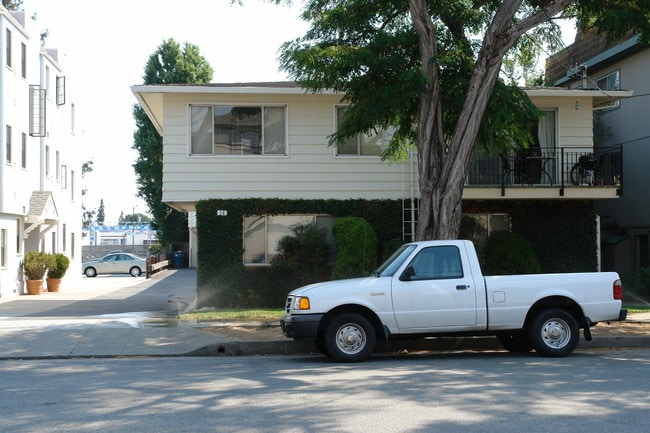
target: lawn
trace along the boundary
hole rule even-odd
[[[178,317],[182,320],[193,320],[198,322],[221,321],[278,321],[284,313],[284,309],[203,309],[182,314]]]

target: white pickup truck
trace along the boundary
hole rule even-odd
[[[559,357],[569,355],[577,347],[582,327],[586,340],[591,340],[590,327],[600,322],[625,320],[627,311],[622,308],[622,287],[618,274],[609,272],[499,276],[483,276],[474,246],[469,240],[410,242],[399,248],[372,276],[313,284],[299,288],[289,293],[286,303],[286,313],[280,321],[284,335],[299,341],[312,341],[322,353],[343,362],[356,362],[366,360],[375,349],[376,342],[402,338],[421,338],[431,336],[496,336],[506,350],[517,352],[527,352],[533,349],[544,356]]]

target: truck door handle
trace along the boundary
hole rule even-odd
[[[469,287],[466,285],[457,285],[456,288],[458,290],[465,290]]]

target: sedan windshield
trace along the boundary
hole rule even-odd
[[[404,261],[416,247],[416,245],[406,244],[401,246],[398,250],[393,253],[390,258],[385,261],[374,273],[375,276],[380,277],[390,277],[394,275],[394,274]]]

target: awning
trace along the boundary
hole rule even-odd
[[[44,225],[44,230],[41,230],[41,234],[47,232],[59,222],[59,218],[57,209],[50,191],[34,191],[30,197],[29,210],[25,218],[25,227],[23,237],[26,239],[31,231]]]

